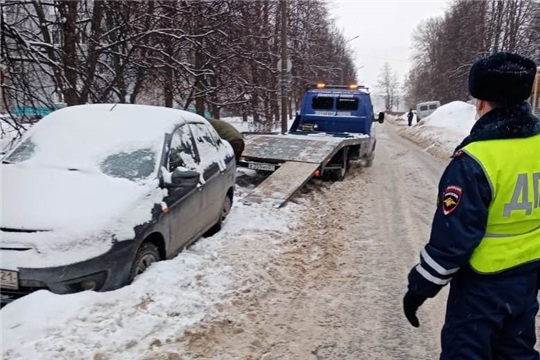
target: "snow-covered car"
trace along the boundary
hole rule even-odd
[[[3,158],[1,168],[2,179],[0,237],[0,276],[1,302],[5,303],[35,290],[44,289],[61,294],[89,290],[108,291],[127,285],[155,261],[171,258],[204,234],[217,232],[232,205],[236,166],[231,146],[221,138],[203,117],[184,111],[150,106],[117,104],[96,104],[70,107],[53,112],[35,125],[26,133],[20,143]]]

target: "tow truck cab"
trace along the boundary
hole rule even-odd
[[[317,84],[315,88],[309,89],[305,94],[302,103],[300,111],[290,129],[290,133],[307,132],[317,132],[331,134],[359,134],[370,135],[373,121],[375,120],[370,94],[367,88],[356,85],[344,86]],[[382,124],[384,120],[384,113],[380,113],[377,120]]]

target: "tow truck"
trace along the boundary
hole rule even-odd
[[[245,149],[239,165],[254,170],[271,173],[271,175],[245,198],[243,202],[272,202],[274,206],[281,207],[292,197],[294,193],[314,177],[326,180],[343,181],[350,167],[351,160],[361,160],[367,166],[371,166],[374,159],[376,140],[373,123],[377,121],[383,124],[385,115],[382,111],[375,120],[369,88],[357,85],[328,85],[320,83],[308,89],[304,96],[301,108],[287,134],[278,135],[268,134],[247,136]]]

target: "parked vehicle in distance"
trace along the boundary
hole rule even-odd
[[[441,106],[441,105],[440,101],[431,101],[429,102],[425,102],[417,104],[416,114],[417,116],[418,121],[422,120],[430,115]]]
[[[220,138],[203,117],[185,111],[151,106],[119,104],[96,104],[70,107],[53,112],[38,122],[25,134],[20,143],[2,159],[2,217],[0,221],[0,255],[3,259],[0,277],[1,302],[6,303],[35,290],[44,289],[60,294],[89,290],[108,291],[127,285],[154,262],[171,258],[204,234],[219,230],[232,205],[235,179],[235,161],[231,146]]]

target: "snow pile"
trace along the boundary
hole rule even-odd
[[[49,359],[61,360],[82,359],[143,359],[145,353],[156,347],[175,342],[189,327],[206,319],[220,316],[220,309],[225,297],[243,288],[252,274],[237,264],[266,261],[275,255],[275,245],[288,230],[288,221],[294,221],[295,206],[278,210],[255,206],[244,206],[237,201],[222,231],[213,237],[199,240],[196,244],[173,259],[155,264],[131,285],[115,291],[106,293],[86,292],[68,295],[55,295],[45,291],[39,291],[7,305],[2,311],[2,358],[6,360]]]
[[[405,128],[400,130],[400,134],[426,147],[427,152],[434,148],[443,150],[444,156],[448,156],[452,154],[454,150],[469,133],[476,120],[476,109],[473,105],[463,102],[457,101],[441,106],[431,115],[410,128]]]
[[[221,119],[222,120],[227,122],[232,125],[240,132],[276,132],[281,130],[281,123],[279,122],[272,124],[268,125],[260,124],[254,122],[252,117],[248,117],[248,121],[246,122],[243,121],[242,117],[226,117]],[[294,120],[294,119],[288,121],[288,128],[289,130]]]
[[[396,119],[396,121],[405,125],[408,125],[408,111],[407,111]],[[413,111],[414,117],[413,115],[412,124],[416,124],[417,122],[417,120],[416,111]]]

